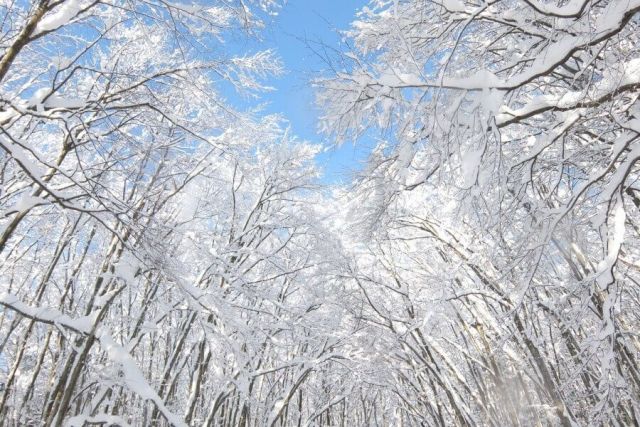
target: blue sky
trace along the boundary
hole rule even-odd
[[[261,48],[270,48],[276,51],[282,60],[286,71],[286,75],[266,82],[276,90],[264,95],[263,101],[267,102],[266,113],[282,113],[290,122],[293,132],[302,139],[316,143],[331,144],[327,139],[317,133],[317,121],[318,113],[313,106],[313,90],[309,84],[309,80],[325,67],[322,61],[307,45],[306,40],[313,45],[321,42],[331,47],[339,48],[341,38],[337,31],[348,29],[358,10],[367,4],[367,0],[288,0],[263,35],[263,40],[260,44]],[[346,143],[339,147],[332,148],[318,156],[317,162],[325,170],[324,183],[332,183],[349,182],[351,174],[359,168],[369,151],[369,143],[362,141],[358,144]]]

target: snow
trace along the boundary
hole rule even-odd
[[[567,57],[577,46],[581,46],[592,42],[594,35],[601,36],[615,32],[621,24],[625,14],[630,10],[640,7],[640,0],[629,0],[627,1],[612,1],[607,6],[607,10],[601,14],[597,19],[592,30],[583,35],[566,35],[550,45],[544,52],[546,54],[538,56],[526,70],[503,83],[505,87],[517,87],[522,85],[534,78],[543,74]]]
[[[279,416],[285,404],[285,400],[283,399],[279,399],[274,403],[266,424],[264,425],[271,426],[275,423]]]
[[[277,401],[273,404],[272,414],[270,418],[273,419],[278,415],[284,406],[285,402],[282,399]]]
[[[466,7],[463,1],[459,0],[442,0],[442,5],[448,10],[452,12],[464,12],[466,11]]]
[[[413,144],[408,141],[404,141],[400,146],[398,152],[398,156],[397,160],[400,168],[404,169],[410,166],[412,160],[414,155],[414,151]]]
[[[481,95],[481,104],[484,110],[489,113],[492,114],[496,112],[500,109],[503,104],[504,98],[507,92],[492,88],[484,88]]]
[[[171,423],[176,427],[187,427],[180,417],[168,410],[160,397],[148,383],[135,361],[127,351],[127,350],[115,342],[111,336],[105,333],[99,334],[99,341],[101,346],[107,355],[109,360],[121,368],[124,375],[124,380],[128,388],[145,400],[151,400],[166,418]]]
[[[111,301],[114,296],[120,292],[120,289],[117,288],[98,296],[95,298],[93,306],[97,308],[99,307],[103,307]]]
[[[43,32],[50,31],[57,29],[68,23],[79,13],[82,8],[79,0],[67,0],[62,3],[63,4],[51,14],[46,15],[37,25],[34,34],[38,34]]]
[[[120,278],[129,284],[134,283],[137,271],[138,271],[138,262],[132,255],[127,252],[124,252],[114,268],[114,275]]]
[[[87,104],[83,99],[76,97],[65,97],[58,95],[53,95],[48,98],[44,104],[46,107],[53,108],[76,109],[82,108]]]
[[[45,174],[39,165],[38,165],[30,159],[21,147],[11,141],[4,145],[4,146],[12,157],[21,164],[24,169],[33,177],[38,180]]]
[[[33,307],[21,301],[17,296],[8,293],[4,293],[0,295],[0,304],[20,313],[27,317],[35,319],[41,322],[62,326],[80,333],[86,334],[90,333],[92,325],[95,319],[93,315],[76,318],[72,318],[55,309],[44,307]]]
[[[95,416],[81,415],[74,416],[67,419],[64,424],[65,427],[83,427],[88,424],[105,425],[109,426],[114,425],[122,427],[130,427],[130,424],[124,421],[120,416],[104,414],[100,414]]]
[[[463,176],[463,183],[465,188],[469,188],[473,186],[476,182],[476,181],[481,163],[483,152],[484,151],[481,147],[480,149],[472,147],[468,149],[463,155],[461,161],[461,169]]]
[[[560,6],[551,2],[541,3],[536,0],[528,0],[528,3],[535,7],[538,10],[545,14],[555,15],[559,17],[570,17],[576,15],[580,10],[585,2],[589,0],[571,0]]]
[[[196,183],[192,182],[187,187],[187,191],[183,194],[182,199],[180,203],[179,210],[177,214],[177,219],[181,222],[192,220],[197,212],[199,202],[200,198],[200,189],[197,185],[197,180]]]
[[[533,113],[544,111],[553,108],[564,110],[575,108],[585,102],[604,97],[614,92],[622,85],[635,85],[640,84],[640,59],[636,59],[625,63],[622,67],[623,72],[622,76],[610,71],[606,72],[603,79],[594,83],[589,89],[589,94],[585,91],[567,91],[557,94],[544,94],[533,97],[522,107],[517,109],[512,109],[506,106],[502,106],[498,111],[496,117],[496,121],[498,125],[504,124],[515,117],[523,117]]]
[[[383,86],[395,88],[406,87],[419,87],[425,85],[424,79],[420,76],[416,74],[403,72],[393,69],[383,73],[377,78],[375,82]],[[369,77],[365,75],[360,77],[360,84],[366,85],[372,82]]]
[[[85,107],[87,102],[79,97],[67,97],[57,93],[49,95],[50,93],[50,89],[45,87],[46,88],[40,88],[35,91],[29,100],[29,106],[34,107],[40,113],[44,113],[45,108],[77,109]]]
[[[607,246],[607,253],[605,259],[598,264],[598,273],[596,273],[596,278],[601,289],[606,289],[614,280],[612,269],[618,258],[624,239],[626,214],[623,203],[620,197],[617,197],[611,226],[609,226],[609,240]]]
[[[47,204],[48,202],[47,200],[40,197],[33,196],[28,194],[24,194],[26,195],[21,196],[14,206],[13,206],[7,211],[14,212],[24,212],[28,211],[34,207],[38,205]]]
[[[640,145],[635,145],[617,168],[614,174],[611,176],[607,185],[600,196],[602,200],[608,200],[613,198],[615,193],[624,182],[630,170],[640,158]],[[622,150],[626,150],[627,144],[638,137],[631,132],[628,132],[621,135],[614,143],[614,156],[617,157]],[[597,171],[593,176],[592,181],[601,175],[602,171]]]
[[[470,90],[481,89],[499,88],[503,86],[504,82],[498,78],[495,74],[488,70],[481,70],[466,77],[443,77],[442,82],[442,86],[449,87],[453,87],[461,89],[466,89]]]
[[[358,132],[377,147],[349,186],[317,186],[311,146],[285,145],[287,125],[261,119],[271,108],[243,112],[245,101],[231,106],[222,99],[228,75],[268,63],[221,43],[245,15],[250,22],[256,1],[245,1],[247,16],[231,2],[208,10],[206,2],[169,1],[123,10],[101,2],[84,15],[93,29],[77,24],[27,44],[4,82],[2,177],[0,226],[11,235],[0,249],[0,301],[5,335],[0,376],[15,365],[18,373],[6,400],[20,402],[39,425],[38,408],[50,382],[64,384],[61,368],[83,335],[97,340],[88,355],[72,360],[81,371],[65,426],[92,424],[142,425],[149,409],[157,408],[172,426],[185,425],[184,415],[194,410],[190,425],[200,425],[216,401],[228,416],[249,405],[247,425],[268,425],[283,415],[312,425],[329,408],[336,424],[365,425],[364,412],[384,414],[389,425],[406,422],[529,425],[537,415],[554,424],[563,412],[571,425],[589,424],[596,411],[575,396],[605,401],[621,411],[596,423],[609,426],[632,412],[634,383],[610,344],[635,357],[634,281],[640,278],[637,236],[626,224],[635,221],[635,194],[638,178],[640,113],[634,86],[622,93],[616,88],[640,83],[640,64],[635,21],[598,46],[590,43],[619,26],[619,18],[640,0],[611,0],[590,8],[583,19],[548,18],[525,4],[458,0],[373,0],[352,29],[357,38],[335,48],[352,52],[327,67],[327,129],[340,133]],[[36,31],[54,31],[73,21],[88,0],[63,0],[48,12]],[[583,6],[578,0],[533,0],[533,8],[568,16]],[[67,193],[77,210],[48,193],[34,198],[43,185]],[[12,229],[13,214],[45,203]],[[60,157],[61,141],[71,133],[76,137],[67,157]],[[20,424],[22,415],[10,404],[7,424]],[[536,117],[519,126],[494,127],[531,114]],[[190,40],[173,44],[176,28]],[[298,415],[297,394],[309,397]],[[347,410],[362,401],[368,404],[361,412]],[[556,67],[571,52],[567,70]],[[165,25],[169,12],[177,27]],[[35,378],[35,363],[43,364]]]
[[[640,58],[636,58],[627,62],[623,66],[625,74],[624,75],[624,84],[628,85],[631,84],[636,84],[640,83]]]
[[[44,111],[43,101],[49,92],[49,88],[40,88],[35,91],[29,100],[29,106],[35,107],[37,112],[41,113],[45,112]]]
[[[19,117],[19,114],[13,109],[8,109],[5,111],[0,111],[0,125],[9,125],[12,120]]]

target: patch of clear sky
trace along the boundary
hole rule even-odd
[[[288,0],[263,33],[259,47],[273,49],[282,60],[285,74],[265,82],[275,90],[264,94],[261,101],[265,103],[264,113],[280,113],[289,121],[292,132],[301,139],[326,146],[326,150],[318,155],[316,161],[323,170],[322,184],[348,183],[355,172],[361,168],[373,145],[371,139],[364,138],[356,143],[347,142],[339,146],[318,131],[318,120],[320,113],[314,106],[314,91],[309,81],[318,76],[320,71],[327,69],[327,65],[322,56],[322,51],[340,50],[342,45],[340,31],[348,30],[358,11],[368,4],[368,0]]]

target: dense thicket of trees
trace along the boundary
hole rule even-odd
[[[273,51],[232,53],[227,37],[254,37],[283,4],[273,0],[179,2],[148,0],[15,0],[0,5],[0,425],[88,426],[93,425],[197,426],[362,425],[640,425],[639,213],[640,105],[640,2],[636,0],[569,1],[507,0],[496,2],[401,0],[372,0],[345,34],[346,50],[330,60],[333,71],[316,81],[323,128],[337,143],[377,133],[381,141],[352,185],[326,191],[318,186],[317,147],[297,140],[279,118],[237,110],[221,95],[232,90],[259,96],[265,78],[283,71]]]
[[[640,387],[638,325],[638,191],[640,63],[639,3],[632,1],[598,1],[540,2],[536,0],[482,2],[378,1],[362,12],[350,33],[353,49],[336,64],[337,74],[320,82],[326,129],[339,138],[356,136],[373,127],[387,135],[351,197],[371,216],[352,223],[363,230],[356,239],[364,244],[353,279],[364,295],[369,324],[390,340],[384,352],[394,356],[388,366],[395,403],[407,421],[439,425],[638,425]]]

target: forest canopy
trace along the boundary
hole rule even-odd
[[[298,138],[286,118],[258,107],[275,95],[269,80],[290,70],[263,38],[290,4],[279,0],[0,0],[0,426],[588,426],[640,426],[640,166],[640,0],[370,0],[354,11],[351,25],[340,29],[341,44],[308,45],[325,63],[305,84],[313,90],[323,144]],[[354,166],[348,182],[327,183],[317,156],[343,144],[365,145],[374,141],[365,163]]]

